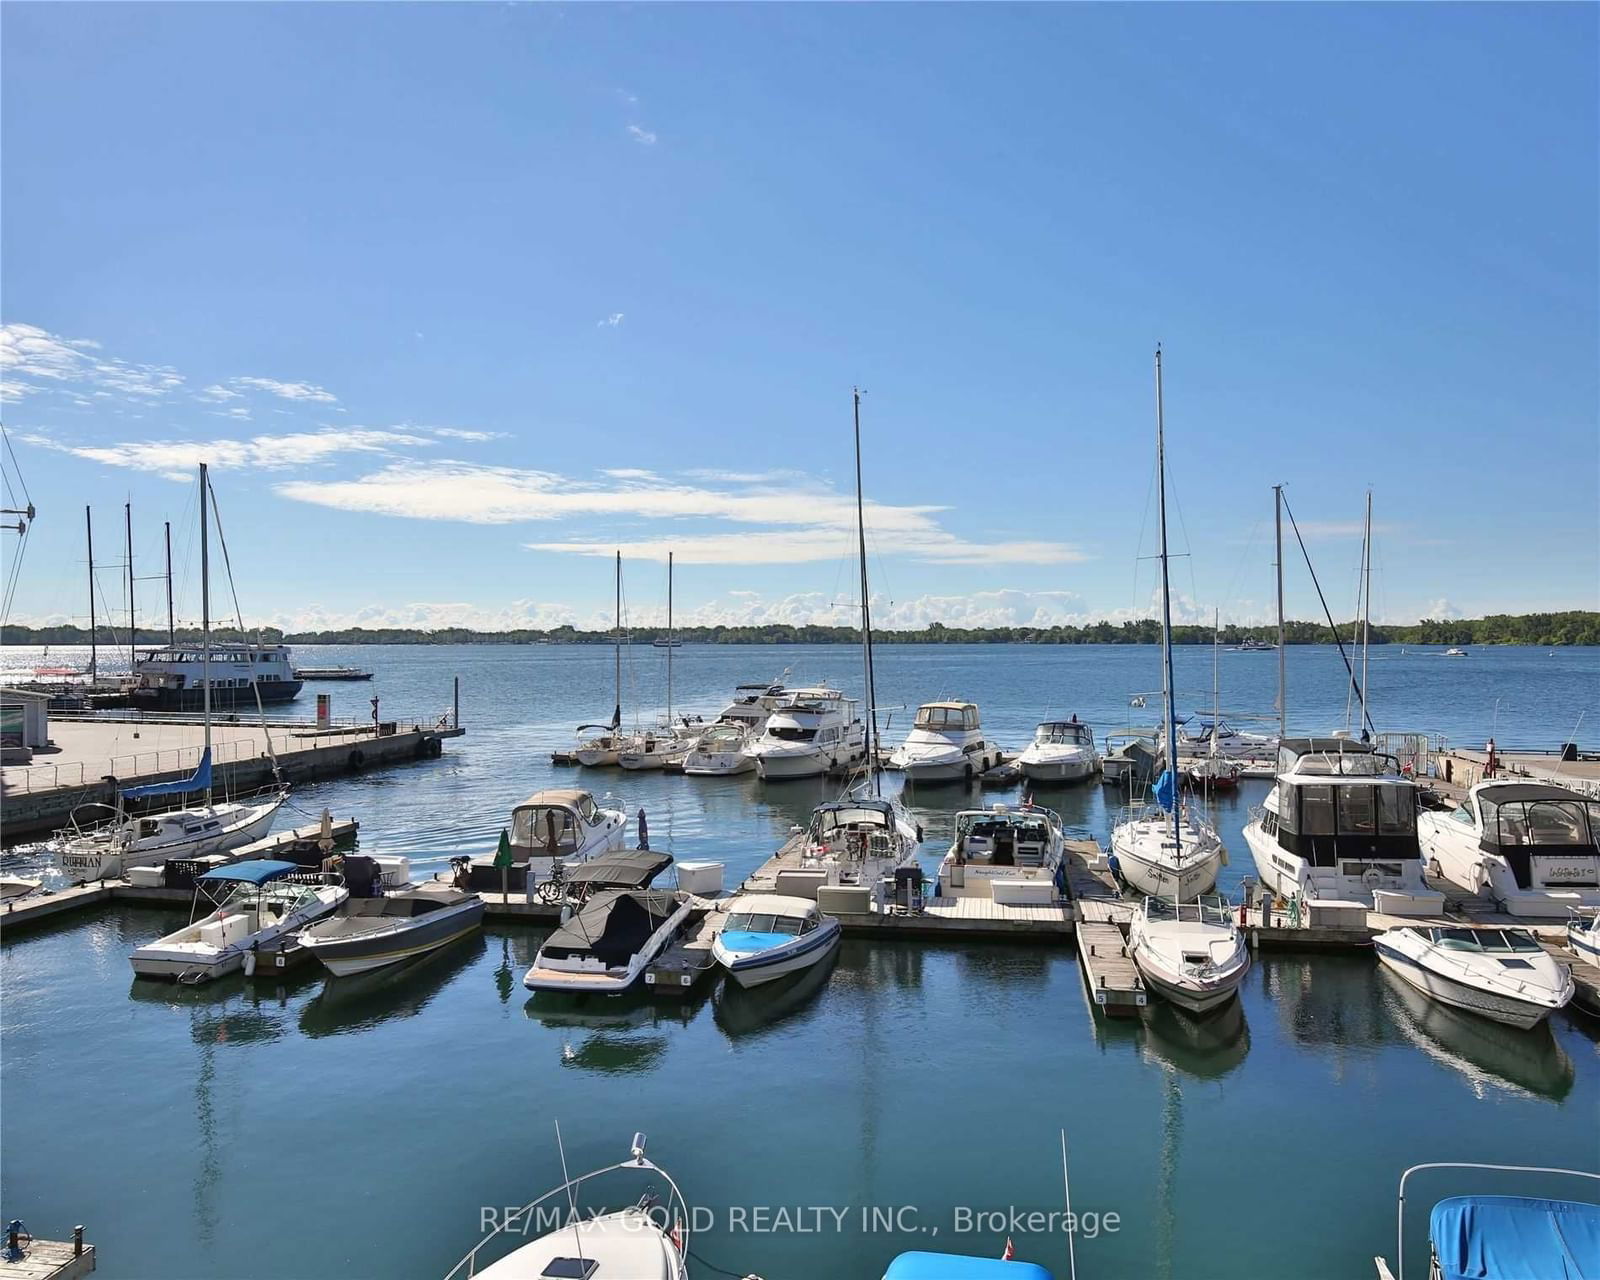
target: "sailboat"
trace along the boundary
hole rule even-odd
[[[618,763],[618,749],[621,720],[620,696],[621,684],[622,623],[621,616],[622,586],[622,559],[620,550],[616,553],[615,568],[615,620],[613,633],[614,649],[615,706],[610,724],[587,724],[578,726],[579,744],[574,753],[579,764],[588,767],[613,766]]]
[[[120,789],[115,806],[99,804],[81,806],[72,813],[71,827],[57,835],[53,848],[59,866],[74,882],[123,877],[131,868],[158,866],[173,858],[192,858],[223,852],[265,836],[289,792],[281,785],[268,795],[248,802],[213,802],[212,768],[212,699],[208,505],[213,502],[206,463],[199,466],[202,618],[201,681],[204,730],[203,750],[196,771],[187,778]],[[150,814],[129,815],[125,803],[204,792],[203,804]],[[108,809],[112,817],[98,824],[84,825],[90,814]],[[269,755],[273,744],[264,729]]]
[[[1122,877],[1139,892],[1180,902],[1193,900],[1213,887],[1226,854],[1218,834],[1205,817],[1180,801],[1178,790],[1177,732],[1174,702],[1168,543],[1165,495],[1165,456],[1160,350],[1156,354],[1157,447],[1162,611],[1162,643],[1165,765],[1153,791],[1157,804],[1129,808],[1111,834],[1112,854]]]
[[[673,552],[668,553],[667,645],[663,646],[666,650],[666,712],[662,722],[656,729],[637,733],[630,739],[618,744],[617,764],[628,770],[650,770],[681,767],[700,736],[700,728],[676,724],[673,717],[673,649],[677,647],[673,637],[672,605],[673,591]]]
[[[1190,764],[1186,771],[1190,784],[1212,791],[1230,790],[1236,787],[1241,773],[1241,766],[1237,761],[1222,754],[1218,746],[1219,730],[1222,724],[1220,713],[1220,691],[1218,662],[1220,627],[1220,612],[1214,610],[1213,665],[1213,705],[1212,730],[1209,734],[1208,752],[1205,757]]]

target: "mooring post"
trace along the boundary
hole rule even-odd
[[[452,728],[459,728],[460,715],[459,710],[459,674],[453,678],[453,695]]]
[[[80,1224],[74,1227],[73,1242],[73,1249],[74,1257],[78,1257],[82,1255],[83,1249],[83,1242],[84,1226]]]

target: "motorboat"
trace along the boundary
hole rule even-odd
[[[1526,1196],[1456,1195],[1437,1201],[1430,1210],[1428,1280],[1591,1280],[1600,1273],[1600,1203]],[[1406,1184],[1416,1173],[1468,1169],[1476,1175],[1491,1171],[1502,1184],[1506,1175],[1538,1176],[1541,1180],[1556,1176],[1585,1179],[1592,1192],[1600,1193],[1600,1174],[1587,1171],[1485,1163],[1433,1162],[1406,1168],[1399,1181],[1394,1267],[1381,1255],[1374,1259],[1378,1280],[1406,1280]]]
[[[911,728],[904,742],[891,753],[888,763],[890,768],[902,771],[911,784],[944,783],[971,780],[1000,761],[1000,750],[987,740],[981,727],[978,706],[969,702],[931,702],[919,707]]]
[[[859,764],[866,756],[866,730],[857,712],[857,701],[826,685],[791,690],[772,712],[761,733],[747,748],[763,780],[787,780],[821,776],[829,772]]]
[[[1442,656],[1449,658],[1464,658],[1468,656],[1468,652],[1457,647],[1450,647],[1445,650]]]
[[[635,1133],[628,1160],[575,1177],[509,1214],[445,1276],[444,1280],[538,1280],[564,1276],[568,1280],[687,1280],[691,1213],[672,1176],[646,1158],[646,1135]],[[578,1211],[579,1197],[589,1194],[596,1179],[622,1173],[647,1175],[664,1183],[668,1191],[664,1200],[649,1186],[637,1200],[620,1209]],[[510,1238],[526,1238],[531,1230],[542,1231],[547,1224],[555,1227],[487,1264],[479,1259]]]
[[[989,808],[958,811],[953,842],[940,863],[937,873],[941,896],[990,898],[1011,902],[1038,901],[1053,903],[1062,890],[1064,837],[1060,816],[1052,810],[1028,804],[1017,806],[998,803]]]
[[[1228,760],[1241,761],[1272,758],[1276,740],[1270,735],[1243,732],[1232,728],[1224,721],[1212,715],[1178,722],[1178,757],[1180,761],[1215,756]]]
[[[1124,807],[1112,831],[1110,857],[1113,871],[1132,888],[1141,893],[1186,902],[1208,892],[1214,887],[1221,867],[1227,863],[1227,852],[1217,831],[1203,812],[1172,794],[1168,802]],[[1157,795],[1165,794],[1158,780]]]
[[[136,976],[171,978],[189,984],[210,980],[245,967],[246,956],[328,915],[348,899],[348,891],[343,885],[302,883],[286,879],[303,871],[296,863],[276,860],[254,860],[218,867],[197,877],[190,924],[134,951],[129,959]],[[198,915],[203,905],[212,907],[204,916]]]
[[[1465,890],[1490,896],[1502,911],[1517,916],[1562,918],[1571,910],[1600,910],[1600,802],[1567,788],[1541,783],[1492,779],[1473,785],[1464,801],[1452,811],[1421,811],[1416,818],[1417,837],[1424,855],[1445,879]]]
[[[354,682],[371,680],[374,674],[371,670],[344,665],[327,667],[296,667],[293,672],[295,678],[305,682],[314,681],[318,682],[341,681]]]
[[[1279,647],[1273,643],[1252,637],[1248,637],[1237,647],[1236,651],[1243,652],[1264,652],[1275,651]]]
[[[529,990],[604,993],[622,992],[632,986],[651,962],[682,935],[690,921],[693,905],[689,894],[657,890],[605,889],[591,896],[584,907],[546,938],[522,981]]]
[[[1107,734],[1101,761],[1102,783],[1127,791],[1132,791],[1149,785],[1154,780],[1156,759],[1156,730],[1129,729]]]
[[[299,939],[334,975],[344,976],[373,970],[441,948],[479,929],[486,906],[481,898],[441,881],[431,881],[379,896],[348,899],[336,913],[313,924],[300,932]]]
[[[1392,915],[1438,915],[1444,907],[1444,895],[1425,884],[1425,859],[1418,840],[1418,786],[1393,757],[1351,738],[1285,738],[1279,748],[1277,782],[1263,805],[1252,809],[1244,835],[1263,886],[1278,897],[1356,903]]]
[[[606,889],[646,889],[674,863],[673,855],[664,851],[637,849],[600,854],[564,873],[561,879],[549,879],[540,884],[540,900],[552,905],[560,904],[579,909],[595,894]]]
[[[1233,998],[1251,964],[1249,949],[1231,911],[1221,898],[1207,894],[1191,902],[1174,902],[1158,897],[1147,897],[1129,925],[1129,951],[1146,985],[1179,1007],[1193,1013],[1206,1013]]]
[[[1408,925],[1384,931],[1373,939],[1380,962],[1418,989],[1440,1002],[1527,1030],[1570,1001],[1576,989],[1569,969],[1547,954],[1533,935],[1525,929]]]
[[[1053,1280],[1052,1273],[1041,1265],[1014,1259],[1008,1249],[1000,1258],[986,1258],[938,1252],[912,1251],[899,1254],[891,1260],[882,1280]]]
[[[683,772],[698,776],[731,776],[755,770],[757,762],[747,749],[760,735],[773,711],[783,700],[785,692],[782,682],[738,685],[734,698],[705,730],[683,761]]]
[[[288,645],[246,645],[230,643],[216,646],[207,654],[201,646],[179,646],[148,650],[134,662],[128,697],[133,706],[145,711],[190,712],[201,710],[208,697],[211,708],[255,708],[258,700],[268,706],[294,700],[304,685],[294,672]]]
[[[43,882],[38,878],[5,876],[0,878],[0,902],[9,902],[36,892],[42,888]]]
[[[838,946],[842,931],[838,919],[822,915],[813,899],[771,894],[742,894],[730,903],[726,921],[713,942],[712,954],[738,985],[751,988],[806,969],[827,959]]]
[[[514,808],[507,840],[510,850],[510,866],[497,866],[496,855],[483,855],[470,860],[466,889],[475,892],[502,892],[526,892],[530,873],[536,881],[550,876],[556,863],[566,864],[584,861],[598,854],[622,848],[626,839],[628,818],[622,810],[602,807],[588,791],[576,789],[547,789],[532,794]]]
[[[1037,726],[1032,743],[1017,757],[1017,763],[1026,777],[1036,782],[1057,783],[1081,781],[1092,777],[1100,768],[1100,758],[1091,728],[1074,717],[1066,721],[1046,721]]]
[[[1585,913],[1574,912],[1567,925],[1568,946],[1578,957],[1593,965],[1600,966],[1600,909]]]

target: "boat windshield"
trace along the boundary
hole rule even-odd
[[[555,853],[572,853],[578,848],[578,825],[575,813],[566,807],[553,805],[531,805],[515,809],[512,821],[511,844],[525,848],[536,848]]]
[[[815,739],[817,731],[815,727],[803,727],[791,725],[770,725],[767,730],[768,737],[777,740],[795,742],[808,742]]]
[[[801,918],[761,913],[730,913],[725,928],[725,932],[740,932],[797,935],[803,931],[803,922]]]
[[[1035,743],[1043,745],[1092,745],[1094,739],[1088,725],[1073,721],[1041,724],[1036,730]]]
[[[1542,799],[1496,803],[1486,795],[1478,798],[1485,841],[1500,847],[1528,845],[1572,849],[1594,849],[1597,842],[1596,833],[1600,831],[1600,802],[1558,799]]]
[[[1145,917],[1154,920],[1171,920],[1218,925],[1228,925],[1232,923],[1232,915],[1225,900],[1216,895],[1204,895],[1193,901],[1179,904],[1166,899],[1150,897],[1145,900]]]
[[[976,708],[971,706],[954,706],[928,705],[919,709],[914,722],[914,728],[945,732],[954,730],[973,729],[978,728],[978,717]]]
[[[882,828],[888,826],[888,816],[878,809],[865,807],[826,808],[816,814],[816,824],[818,832],[822,837],[839,830],[859,829],[865,826]]]
[[[1480,929],[1437,927],[1424,930],[1430,941],[1446,949],[1485,952],[1506,950],[1520,952],[1538,952],[1543,949],[1529,931],[1518,929]]]
[[[1392,756],[1364,750],[1341,751],[1336,749],[1311,751],[1302,753],[1286,747],[1279,751],[1278,770],[1279,774],[1293,772],[1303,774],[1371,777],[1399,775],[1398,761]]]

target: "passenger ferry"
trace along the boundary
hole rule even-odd
[[[212,708],[255,707],[257,689],[263,705],[293,701],[304,685],[292,668],[290,648],[283,645],[248,646],[223,644],[212,649],[209,662]],[[200,647],[176,646],[148,651],[136,661],[133,671],[135,683],[129,693],[134,706],[151,711],[198,711],[203,708],[207,668]]]

